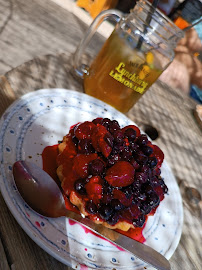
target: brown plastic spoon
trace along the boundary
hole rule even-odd
[[[64,199],[62,193],[60,189],[54,180],[44,171],[39,167],[32,163],[25,161],[16,161],[13,166],[13,174],[16,185],[18,190],[22,197],[29,206],[35,211],[44,216],[54,218],[65,216],[69,218],[79,222],[86,227],[93,231],[99,235],[115,244],[120,247],[130,252],[140,259],[151,265],[155,268],[161,270],[171,270],[169,262],[166,258],[156,251],[150,247],[146,245],[140,243],[128,237],[111,230],[101,225],[97,225],[92,221],[86,218],[84,218],[80,215],[66,209]]]

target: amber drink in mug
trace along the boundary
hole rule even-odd
[[[129,15],[125,17],[116,10],[108,10],[101,13],[93,22],[84,38],[81,42],[74,55],[74,67],[78,75],[82,77],[83,79],[85,93],[95,97],[111,105],[120,111],[124,113],[128,112],[156,80],[172,61],[174,57],[174,49],[178,40],[183,37],[183,32],[177,26],[158,10],[153,8],[150,3],[144,0],[139,0],[134,9]],[[106,41],[102,48],[89,67],[81,64],[81,56],[86,46],[100,23],[106,18],[111,18],[117,21],[117,25],[111,35]]]

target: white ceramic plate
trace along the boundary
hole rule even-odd
[[[62,89],[46,89],[33,92],[23,96],[9,107],[2,117],[0,124],[0,186],[2,194],[10,210],[20,225],[33,240],[42,248],[58,260],[70,266],[75,269],[134,269],[138,270],[143,269],[147,265],[127,252],[120,250],[109,242],[86,232],[80,224],[73,224],[66,218],[61,218],[55,219],[45,218],[34,212],[22,199],[16,189],[12,176],[12,166],[14,162],[21,159],[31,161],[42,167],[42,161],[41,154],[44,148],[48,145],[57,144],[69,130],[70,126],[82,121],[91,120],[97,117],[105,117],[118,120],[121,126],[129,125],[134,123],[124,115],[108,105],[90,96],[73,91]],[[179,242],[181,234],[183,218],[183,213],[181,197],[176,181],[167,163],[164,161],[162,167],[162,175],[169,189],[169,193],[161,203],[153,217],[149,217],[147,224],[142,233],[146,239],[145,244],[152,247],[162,254],[168,259],[172,256]]]

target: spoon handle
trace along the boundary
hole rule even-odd
[[[67,210],[66,212],[66,216],[71,219],[75,221],[77,221],[97,234],[113,243],[123,249],[130,252],[137,257],[143,261],[151,265],[155,268],[161,270],[169,270],[171,269],[169,261],[162,255],[150,247],[134,240],[113,230],[112,230],[101,225],[96,224],[92,221],[90,219],[84,218],[80,215],[76,213]]]

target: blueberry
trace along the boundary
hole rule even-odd
[[[113,210],[112,206],[111,208],[110,205],[106,204],[102,205],[104,204],[101,204],[98,211],[102,219],[107,220],[109,219],[112,214]]]
[[[140,194],[138,192],[135,196],[134,194],[133,197],[132,203],[138,206],[142,205],[141,204],[141,202],[138,197],[139,197]]]
[[[114,120],[112,121],[111,122],[109,126],[109,130],[111,134],[113,134],[118,130],[120,130],[120,126],[118,122],[119,121]]]
[[[148,197],[147,201],[148,205],[152,208],[156,207],[160,202],[160,200],[158,196],[155,192],[152,192]]]
[[[111,120],[109,118],[105,118],[101,120],[103,121],[101,122],[104,127],[108,130],[111,123]]]
[[[91,201],[88,201],[86,204],[86,209],[88,213],[92,214],[96,214],[97,210],[97,206]]]
[[[124,209],[124,205],[117,199],[113,199],[110,204],[111,204],[111,206],[115,211],[119,211],[123,209]]]
[[[134,190],[138,189],[137,190],[140,189],[141,184],[142,184],[140,180],[140,179],[135,178],[134,182],[133,183],[133,189],[136,189]]]
[[[138,218],[133,220],[133,225],[136,227],[142,227],[144,225],[145,221],[145,216],[142,214],[140,214]]]
[[[160,184],[158,178],[154,176],[154,178],[153,176],[150,180],[151,185],[154,187],[161,185]]]
[[[107,221],[107,223],[113,226],[114,225],[119,221],[119,217],[120,217],[118,213],[114,213]]]
[[[121,158],[119,154],[112,154],[114,155],[110,155],[107,162],[107,165],[110,166],[114,165],[115,163],[121,160]]]
[[[149,166],[147,165],[142,165],[140,169],[140,171],[146,173],[148,175],[152,174],[151,173],[151,170]]]
[[[105,166],[104,162],[100,159],[96,159],[90,162],[88,167],[89,171],[90,174],[95,175],[100,175],[104,172]]]
[[[139,149],[139,145],[138,145],[134,142],[130,142],[130,146],[129,146],[131,151],[134,152],[138,150]]]
[[[134,158],[130,160],[131,165],[133,166],[135,170],[139,169],[140,166],[138,162],[134,159]]]
[[[114,135],[113,133],[115,143],[119,143],[117,144],[123,143],[124,137],[123,132],[120,130],[118,130],[114,132]]]
[[[146,135],[144,134],[143,134],[139,136],[137,140],[137,143],[141,146],[146,145],[148,143],[148,139]]]
[[[113,149],[115,153],[120,153],[124,151],[125,149],[124,145],[122,144],[117,144],[113,147],[115,148]]]
[[[132,186],[127,186],[126,188],[122,188],[122,190],[124,193],[127,199],[130,199],[133,193],[133,189]]]
[[[141,201],[141,202],[146,200],[146,194],[144,193],[140,193],[138,197],[138,200]]]
[[[121,153],[121,155],[122,159],[127,161],[130,160],[131,156],[132,158],[132,153],[126,149],[124,149]]]
[[[154,168],[152,172],[152,175],[154,176],[158,176],[162,173],[161,172],[160,168]]]
[[[164,182],[161,186],[164,192],[164,194],[168,193],[168,188],[166,184]]]
[[[129,141],[134,141],[136,138],[136,132],[133,128],[129,128],[125,130],[124,135],[124,136],[128,138]]]
[[[79,141],[76,137],[75,134],[73,137],[72,135],[72,140],[75,145],[77,146]]]
[[[106,194],[112,194],[114,188],[108,184],[109,183],[105,181],[103,187],[103,193]]]
[[[151,206],[145,201],[143,201],[140,206],[140,208],[141,212],[145,215],[149,214],[151,210]]]
[[[139,151],[137,152],[136,153],[134,156],[136,160],[139,164],[143,164],[142,165],[147,163],[148,159],[148,157],[147,156],[142,153],[144,152]]]
[[[136,171],[135,176],[136,181],[140,182],[141,184],[146,182],[148,178],[147,173],[141,172],[137,172]]]
[[[148,162],[148,166],[149,164],[150,168],[153,168],[157,165],[158,161],[156,157],[149,157]]]
[[[147,183],[149,182],[146,183],[141,186],[141,190],[147,194],[151,194],[153,191],[153,187],[149,184]]]
[[[75,189],[79,194],[84,195],[86,194],[85,183],[86,182],[82,179],[79,179],[75,181],[74,186]]]
[[[147,156],[149,156],[153,153],[153,149],[150,147],[146,145],[146,146],[141,147],[142,152]]]
[[[140,190],[139,186],[138,188],[133,185],[133,198],[138,198],[138,197],[140,194]]]
[[[112,201],[113,197],[113,194],[107,192],[107,193],[102,192],[104,193],[102,196],[101,203],[104,204],[108,204]]]

